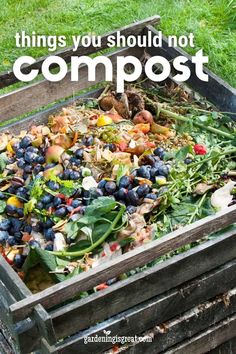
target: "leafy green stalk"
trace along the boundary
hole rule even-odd
[[[60,251],[55,251],[49,253],[51,254],[63,257],[73,257],[71,258],[79,257],[91,252],[106,240],[109,235],[115,230],[118,223],[122,217],[122,216],[125,211],[125,206],[121,204],[120,205],[120,209],[118,213],[113,222],[112,222],[107,230],[101,238],[100,238],[90,246],[83,250],[74,252]]]

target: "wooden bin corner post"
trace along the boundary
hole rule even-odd
[[[18,323],[16,323],[9,312],[9,308],[12,304],[16,304],[18,301],[29,298],[32,294],[30,290],[26,286],[9,264],[5,260],[0,254],[0,288],[1,292],[0,301],[0,309],[3,316],[4,325],[6,324],[16,344],[17,350],[21,351],[21,346],[27,347],[21,340],[20,336],[25,330],[29,330],[30,323],[25,323],[26,318]],[[50,344],[54,344],[56,340],[52,323],[51,317],[41,304],[37,304],[33,309],[32,315],[28,319],[31,323],[31,327],[34,327],[34,323],[36,324],[38,344],[40,344],[39,339],[44,337],[44,341]],[[30,353],[31,351],[30,344],[30,340],[29,343],[28,349]],[[35,342],[31,344],[35,347]],[[23,339],[27,341],[27,338]],[[33,349],[38,349],[36,344],[37,347]]]

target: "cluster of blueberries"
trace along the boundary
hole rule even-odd
[[[142,165],[137,169],[132,172],[130,176],[122,176],[118,184],[112,181],[108,181],[104,179],[100,181],[98,185],[98,189],[105,195],[113,196],[118,201],[126,205],[127,212],[131,214],[135,212],[138,205],[140,205],[143,199],[146,198],[154,200],[158,199],[158,194],[153,192],[153,191],[149,184],[145,183],[141,184],[140,185],[138,177],[144,178],[153,182],[159,177],[167,177],[170,169],[170,165],[164,163],[163,158],[165,153],[163,148],[156,148],[153,154],[146,155]]]
[[[47,181],[47,187],[54,192],[59,192],[56,196],[46,192],[36,204],[38,210],[54,208],[54,216],[62,218],[68,216],[75,208],[77,213],[83,214],[86,209],[86,206],[90,204],[92,200],[102,196],[109,196],[126,205],[128,213],[133,214],[136,210],[137,206],[141,204],[144,198],[155,200],[158,198],[158,194],[152,189],[148,183],[140,184],[139,176],[155,183],[157,177],[168,177],[170,166],[163,161],[164,153],[164,149],[160,148],[156,148],[153,153],[145,156],[140,167],[134,170],[130,176],[123,176],[118,183],[104,179],[99,182],[97,188],[91,188],[89,191],[78,188],[73,195],[69,204],[65,202],[65,200],[60,194],[60,183],[51,180]],[[23,178],[25,181],[30,174],[34,174],[36,179],[39,172],[43,171],[56,165],[54,163],[46,164],[44,155],[45,151],[32,146],[32,142],[30,136],[25,136],[14,148],[18,167],[23,169]],[[32,226],[26,223],[22,218],[24,213],[22,208],[18,208],[12,205],[6,205],[6,211],[9,218],[0,220],[0,244],[8,243],[11,247],[22,243],[22,237],[24,232],[31,234],[32,230]],[[67,168],[57,176],[62,180],[78,180],[83,178],[82,173],[79,169],[73,169],[73,166],[81,166],[83,158],[83,147],[79,147],[70,158],[70,168]],[[44,222],[40,221],[33,228],[35,232],[39,232],[43,234],[46,241],[45,249],[49,251],[53,249],[53,242],[55,235],[53,228],[54,222],[49,216]],[[9,193],[17,196],[27,202],[30,198],[30,189],[33,182],[31,181],[27,186],[23,185],[11,185],[7,191]],[[91,146],[94,142],[93,137],[89,136],[83,138],[82,142],[83,146]],[[25,256],[21,255],[17,255],[14,261],[16,266],[20,268],[24,261]],[[112,151],[116,151],[116,145],[112,144],[107,144],[103,147]],[[39,247],[41,246],[37,240],[31,240],[28,245]],[[7,197],[4,193],[0,192],[0,199],[6,199]]]

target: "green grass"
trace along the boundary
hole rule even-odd
[[[195,36],[195,48],[186,49],[191,53],[195,53],[198,49],[203,48],[205,55],[209,55],[209,68],[232,85],[236,87],[236,67],[235,63],[236,43],[236,2],[231,0],[181,0],[177,1],[171,0],[82,0],[1,0],[0,17],[0,72],[10,69],[16,58],[22,55],[30,55],[36,58],[49,52],[44,48],[16,48],[14,36],[17,31],[25,30],[29,34],[34,31],[39,34],[52,35],[66,35],[68,45],[72,44],[69,39],[71,35],[92,33],[102,34],[130,23],[159,13],[162,19],[160,28],[165,35],[181,35],[193,32]]]

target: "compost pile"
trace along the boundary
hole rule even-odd
[[[117,94],[108,86],[98,99],[81,100],[50,117],[47,125],[32,126],[28,131],[21,131],[17,137],[8,132],[0,135],[0,249],[2,254],[26,282],[33,292],[43,290],[56,281],[61,281],[94,267],[192,222],[234,204],[236,193],[234,186],[236,145],[234,122],[228,117],[218,112],[209,104],[200,99],[196,100],[193,94],[173,84],[159,88],[148,85],[135,84],[128,88],[124,94]],[[116,278],[98,286],[95,290],[106,289]]]

